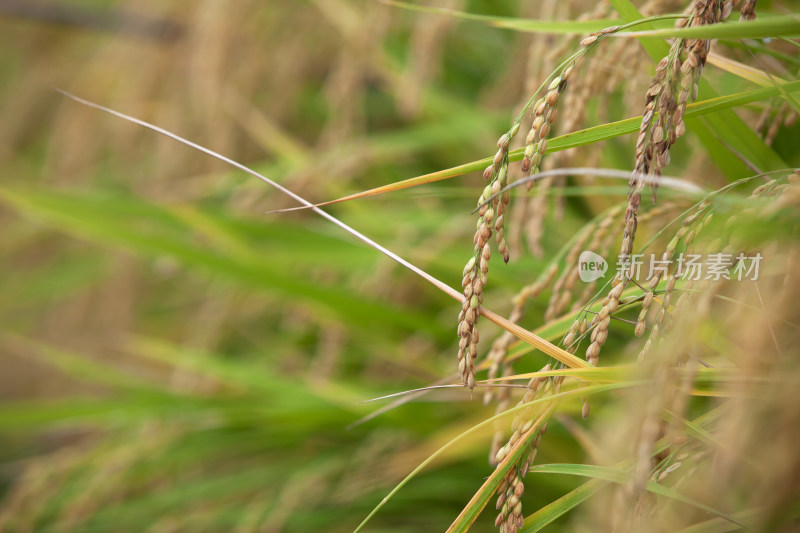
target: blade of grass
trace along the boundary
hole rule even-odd
[[[537,405],[581,396],[594,394],[639,385],[639,382],[628,382],[623,384],[596,385],[568,391],[564,391],[551,396],[536,399],[523,405],[517,406],[485,420],[459,435],[440,448],[417,467],[405,478],[377,505],[354,531],[354,533],[360,532],[369,521],[395,494],[428,465],[448,449],[463,439],[484,428],[490,427],[495,422],[518,411]],[[490,488],[483,488],[490,484],[494,487],[486,498],[490,497],[502,477],[495,479],[493,474],[475,496],[476,498]],[[511,467],[504,462],[506,472]]]
[[[594,478],[572,491],[533,513],[526,518],[522,533],[533,533],[539,531],[588,499],[611,482]],[[714,420],[719,414],[719,410],[713,410],[688,423],[702,431],[704,425]],[[668,447],[668,442],[662,438],[654,447],[654,453],[659,453]],[[617,464],[617,468],[625,468],[632,462],[631,458]],[[729,521],[723,523],[730,525]]]
[[[627,482],[629,478],[629,472],[618,468],[579,464],[550,464],[548,465],[537,465],[530,468],[528,473],[543,473],[571,475],[591,478],[621,484]],[[730,515],[686,496],[677,491],[649,480],[646,487],[649,492],[688,504],[723,518],[744,528],[743,524]]]
[[[622,21],[618,19],[600,19],[576,21],[560,20],[538,20],[522,18],[483,15],[460,11],[452,9],[424,6],[396,0],[380,0],[384,3],[391,6],[419,12],[451,16],[466,20],[483,23],[490,26],[524,32],[554,34],[575,34],[592,33],[618,24]],[[668,21],[681,15],[666,15],[647,19],[654,21]]]
[[[287,381],[284,376],[267,371],[254,371],[252,362],[227,359],[211,354],[174,345],[158,339],[131,336],[126,344],[131,353],[168,364],[172,366],[207,376],[227,385],[236,390],[252,392],[263,398],[274,397],[283,398],[298,397],[302,403],[326,408],[333,406],[355,414],[361,410],[357,408],[358,401],[362,396],[342,386],[336,387],[334,391],[328,386],[318,383],[309,384],[302,381]]]
[[[788,38],[784,36],[779,36],[778,39],[799,49],[800,49],[800,43],[799,43]]]
[[[759,16],[758,20],[742,22],[727,22],[680,28],[652,29],[630,32],[619,32],[611,35],[622,38],[639,38],[646,37],[671,38],[676,37],[710,39],[751,39],[762,38],[793,37],[800,36],[800,14],[793,13],[776,16]],[[616,1],[612,2],[616,5]]]
[[[519,459],[534,436],[538,427],[556,407],[555,403],[551,403],[546,409],[545,413],[540,416],[529,431],[523,434],[515,447],[504,461],[498,465],[493,473],[476,493],[448,530],[448,532],[460,532],[468,530],[471,525],[494,494],[499,484],[508,472]],[[606,386],[599,385],[578,389],[565,394],[561,393],[548,397],[538,399],[533,402],[516,407],[492,418],[508,414],[536,403],[549,401],[554,402],[559,401],[568,395],[572,396],[582,394],[588,391],[599,392]],[[672,490],[651,482],[655,487],[648,486],[648,490],[691,504],[718,515],[728,517],[706,506],[697,503]],[[621,387],[635,386],[640,382],[630,381],[622,384],[608,385],[608,387]],[[710,412],[697,419],[696,423],[701,424],[717,413]],[[614,482],[614,479],[607,479],[599,474],[588,476]],[[623,470],[610,468],[609,470],[627,475]],[[581,467],[585,465],[566,465],[570,466]],[[579,503],[579,499],[575,497],[575,501]],[[663,446],[665,442],[658,445]]]
[[[772,85],[781,90],[781,94],[786,101],[793,107],[796,112],[800,113],[800,102],[791,94],[782,89],[783,80],[766,71],[764,73],[767,78],[768,84]],[[753,52],[748,46],[747,49],[748,53],[755,62],[763,67],[763,62]]]
[[[285,266],[270,260],[269,254],[254,258],[253,254],[231,254],[230,246],[222,245],[219,251],[192,238],[193,234],[175,226],[176,219],[163,216],[168,212],[143,202],[125,204],[136,209],[141,208],[136,217],[120,216],[117,198],[95,198],[58,193],[6,188],[0,191],[0,198],[17,209],[22,215],[43,218],[58,229],[96,242],[156,259],[167,256],[186,266],[233,281],[251,290],[256,289],[283,294],[328,315],[341,317],[354,325],[362,324],[367,332],[378,315],[397,324],[437,334],[441,329],[419,313],[397,306],[387,307],[381,302],[355,294],[345,287],[329,286],[306,282]],[[207,229],[199,228],[193,220],[192,230],[208,233]],[[150,223],[149,228],[142,223],[143,219]],[[158,223],[150,219],[151,214]]]
[[[643,18],[642,15],[630,0],[610,0],[611,4],[625,22],[632,22]],[[657,61],[668,53],[669,49],[668,45],[659,39],[653,38],[639,38],[640,43],[651,58]],[[643,31],[656,29],[652,24],[642,24]]]
[[[220,160],[257,178],[312,210],[322,217],[345,231],[418,275],[445,293],[458,301],[463,301],[463,295],[451,287],[356,230],[333,216],[322,210],[278,183],[229,158],[152,124],[83,99],[63,91],[59,92],[77,102],[146,128]],[[490,311],[481,307],[481,314],[507,331],[527,342],[570,367],[585,367],[588,363],[517,325]]]
[[[772,76],[764,71],[726,57],[714,52],[710,52],[707,59],[707,62],[722,70],[754,83],[763,87],[778,86],[787,83],[786,80]],[[773,82],[773,78],[779,84],[777,85]],[[788,93],[783,95],[787,99]]]
[[[533,439],[537,434],[542,425],[548,420],[559,404],[553,400],[528,430],[520,436],[519,440],[505,458],[496,468],[447,530],[448,533],[453,533],[467,531],[495,493],[500,483],[517,463],[525,452],[527,452]]]
[[[314,205],[315,208],[382,194],[453,178],[472,172],[483,170],[492,160],[492,156],[450,168],[396,182]],[[776,87],[767,87],[708,99],[688,105],[685,117],[690,118],[711,114],[762,100],[779,96],[782,91],[793,93],[800,90],[800,80],[782,84],[780,89]],[[550,153],[582,146],[636,132],[640,126],[642,117],[638,116],[589,128],[552,138],[548,144],[546,153]],[[509,160],[513,162],[522,160],[524,148],[509,152]],[[271,211],[275,213],[311,208],[309,205],[302,207]]]
[[[714,518],[688,527],[675,532],[678,533],[725,533],[742,530],[738,524],[743,523],[748,530],[756,525],[756,519],[765,512],[763,508],[756,508],[732,514],[738,520],[736,524],[722,518]]]
[[[117,369],[110,365],[94,361],[86,357],[37,341],[20,336],[12,332],[0,330],[0,340],[4,345],[15,348],[11,353],[21,353],[41,360],[67,374],[83,380],[143,394],[154,394],[160,396],[166,394],[153,384],[143,379]]]
[[[528,516],[525,520],[521,533],[531,533],[538,532],[551,523],[584,502],[607,486],[610,482],[598,479],[592,479]]]

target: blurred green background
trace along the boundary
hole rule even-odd
[[[67,100],[54,87],[155,123],[250,166],[315,202],[486,157],[523,95],[526,37],[438,16],[423,16],[370,1],[237,2],[78,1],[4,4],[0,19],[0,158],[2,162],[0,347],[0,523],[6,531],[351,531],[401,478],[447,440],[492,410],[462,391],[437,393],[354,427],[347,427],[383,405],[357,402],[455,376],[455,322],[459,304],[312,213],[264,214],[269,210],[296,205],[258,181],[163,137]],[[451,285],[458,286],[463,261],[470,255],[473,206],[481,177],[475,174],[437,185],[332,207],[329,211]],[[489,472],[487,434],[449,453],[375,518],[374,531],[443,530]],[[529,258],[513,263],[493,286],[505,294],[529,279],[538,262]],[[449,2],[449,6],[502,15],[522,14],[521,2]],[[496,311],[511,306],[500,296]]]

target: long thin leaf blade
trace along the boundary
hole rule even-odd
[[[620,384],[614,384],[594,385],[573,390],[561,392],[555,395],[539,398],[525,404],[514,407],[481,422],[454,438],[436,451],[418,466],[391,491],[369,514],[353,532],[357,533],[362,530],[371,519],[395,494],[428,465],[448,449],[466,437],[492,425],[497,421],[519,411],[538,405],[556,402],[571,398],[624,388],[635,387],[642,383],[635,381],[631,381]],[[476,494],[473,500],[477,498],[485,504],[484,499],[488,500],[502,477],[496,480],[491,476]],[[466,520],[471,516],[473,521],[477,514],[468,513],[466,507],[452,527]],[[511,465],[503,462],[506,473]],[[485,491],[489,491],[487,495],[478,495]]]
[[[541,508],[526,518],[523,526],[522,533],[534,533],[539,531],[590,498],[609,484],[609,482],[598,479],[592,479],[547,505]]]
[[[383,0],[383,3],[391,6],[419,12],[451,16],[465,20],[483,23],[490,26],[527,32],[555,34],[566,34],[591,33],[618,24],[620,20],[610,19],[601,19],[577,21],[538,20],[510,17],[493,16],[470,13],[451,9],[420,5],[394,0]]]
[[[735,22],[728,22],[680,28],[657,29],[629,32],[619,32],[613,35],[614,37],[627,38],[655,37],[664,38],[680,37],[687,38],[718,39],[748,39],[784,37],[795,37],[800,36],[800,14],[790,13],[785,15],[760,17],[756,20],[739,23]]]
[[[617,483],[626,483],[629,478],[629,473],[621,469],[595,465],[573,464],[550,464],[548,465],[537,465],[530,468],[529,473],[565,474],[592,478]],[[730,515],[682,494],[675,490],[649,480],[646,489],[650,492],[688,504],[726,519],[735,524],[743,525]]]
[[[359,240],[390,258],[421,277],[448,295],[460,302],[464,299],[462,294],[438,279],[326,212],[281,185],[246,166],[207,148],[192,142],[176,134],[147,122],[78,97],[66,92],[60,91],[66,96],[84,105],[102,111],[170,138],[180,143],[220,160],[257,178],[303,205],[309,208],[325,219],[339,227]],[[514,335],[539,349],[570,367],[584,367],[588,364],[581,359],[523,328],[480,306],[481,314]]]
[[[315,205],[319,207],[374,196],[453,178],[472,172],[482,170],[493,161],[491,156],[479,160],[367,190]],[[638,116],[589,128],[552,138],[548,144],[546,154],[586,145],[610,139],[638,131],[642,117]],[[800,90],[800,81],[793,81],[777,87],[767,87],[709,99],[687,105],[687,110],[685,114],[687,118],[698,117],[781,95],[782,91],[793,93]],[[513,162],[522,160],[524,148],[509,152],[509,160]]]
[[[519,440],[504,460],[500,463],[447,530],[448,533],[459,533],[469,529],[495,493],[500,483],[528,449],[532,440],[536,435],[540,428],[549,418],[558,406],[555,402],[546,408],[533,424],[530,429],[520,436]]]

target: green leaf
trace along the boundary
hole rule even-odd
[[[761,88],[725,96],[718,96],[688,105],[685,117],[692,118],[721,112],[731,108],[778,96],[783,92],[792,93],[800,90],[800,81],[794,81],[782,85],[780,89],[776,87]],[[638,131],[642,117],[638,116],[585,129],[553,138],[548,142],[547,153],[559,151],[603,141]],[[447,169],[404,180],[318,204],[322,206],[373,196],[448,179],[483,169],[492,162],[492,157],[482,159]],[[524,154],[524,148],[509,152],[509,161],[520,161]],[[770,156],[766,156],[779,168],[785,168],[785,164],[781,165]],[[752,148],[747,152],[752,154],[761,148]],[[757,145],[767,147],[759,138]],[[748,133],[755,135],[745,124]]]
[[[450,9],[419,5],[395,0],[383,0],[389,5],[409,10],[427,13],[452,16],[458,18],[482,23],[496,27],[520,31],[559,34],[591,33],[618,24],[620,20],[608,19],[602,19],[579,21],[534,20],[521,18],[481,15]]]
[[[531,533],[539,531],[557,519],[587,500],[607,485],[610,481],[594,478],[535,512],[526,518],[523,533]],[[699,431],[704,431],[703,426],[711,423],[720,415],[721,407],[705,413],[693,421],[685,421]],[[653,453],[659,453],[671,446],[663,437],[654,447]],[[618,464],[617,468],[624,469],[632,463],[632,459],[627,459]],[[717,521],[730,526],[731,522],[726,520],[714,519]]]
[[[619,25],[625,22],[619,19],[565,20],[541,20],[513,17],[507,17],[484,15],[465,12],[458,10],[413,4],[396,0],[384,0],[387,4],[397,7],[414,11],[451,16],[466,20],[482,23],[494,27],[532,33],[559,34],[565,35],[593,33],[610,27]],[[664,15],[666,16],[647,19],[653,24],[647,24],[651,27],[668,28],[676,15]]]
[[[541,508],[526,518],[521,533],[532,533],[537,532],[590,498],[609,484],[609,482],[598,479],[592,479],[547,505]]]
[[[621,32],[614,34],[614,37],[633,37],[637,38],[646,37],[673,38],[673,37],[711,39],[749,39],[787,37],[795,37],[800,36],[800,14],[793,13],[783,15],[771,16],[759,16],[757,20],[741,22],[728,22],[680,28],[653,29],[631,32]],[[611,0],[615,4],[626,0]]]
[[[639,37],[639,41],[653,60],[657,62],[669,52],[669,47],[662,39]],[[630,0],[610,0],[611,4],[620,15],[625,22],[632,22],[643,18],[641,14]],[[647,30],[653,30],[656,28],[651,24],[646,24],[641,26]]]
[[[284,295],[288,301],[303,302],[330,316],[339,316],[354,326],[362,326],[367,331],[374,330],[376,318],[408,328],[440,334],[440,328],[419,312],[403,309],[398,305],[388,306],[376,300],[357,295],[347,288],[308,282],[298,275],[298,265],[276,260],[269,249],[254,253],[248,250],[249,243],[224,226],[225,222],[190,209],[163,208],[143,202],[118,198],[82,196],[18,188],[13,190],[7,188],[0,191],[0,199],[15,207],[21,215],[40,219],[57,229],[115,249],[122,249],[155,259],[169,257],[186,266],[233,281],[245,288],[262,290]],[[301,248],[319,243],[319,237],[302,228],[292,229],[287,224],[276,224],[276,235],[282,234],[282,241]],[[340,250],[359,249],[349,243],[330,238],[320,241]],[[197,242],[197,231],[212,239],[210,243]]]
[[[630,473],[618,468],[578,464],[551,464],[534,466],[529,469],[529,473],[543,473],[572,475],[592,478],[620,484],[627,482],[630,478]],[[650,492],[688,504],[726,519],[735,524],[744,526],[730,515],[706,505],[682,494],[675,490],[649,480],[645,488]]]
[[[369,514],[356,529],[354,533],[361,531],[365,526],[390,499],[428,465],[454,445],[466,437],[492,425],[497,421],[524,409],[537,405],[542,405],[545,410],[554,408],[554,403],[565,399],[600,393],[607,391],[636,386],[641,383],[634,381],[618,384],[594,385],[580,388],[576,390],[565,391],[549,396],[538,398],[523,405],[516,406],[477,424],[448,442],[419,465],[394,488]],[[494,492],[501,479],[510,469],[512,465],[505,459],[490,477],[478,491],[449,529],[459,531],[467,527],[478,515]],[[521,455],[523,446],[517,450]]]
[[[128,373],[124,372],[105,362],[95,361],[87,357],[80,355],[37,341],[25,338],[8,331],[0,331],[0,338],[5,343],[10,343],[19,348],[20,352],[54,366],[66,374],[82,380],[130,391],[163,395],[164,393],[151,383]]]

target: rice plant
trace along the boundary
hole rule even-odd
[[[95,3],[0,7],[3,47],[2,202],[3,252],[0,531],[29,531],[795,531],[800,524],[797,298],[799,166],[797,118],[800,16],[794,6],[729,0],[568,2],[356,2],[316,0],[306,3]]]

